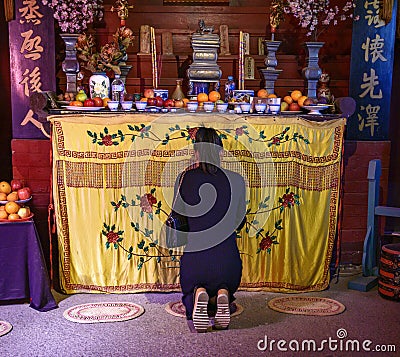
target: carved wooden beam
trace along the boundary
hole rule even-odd
[[[4,0],[5,17],[6,21],[9,21],[14,20],[14,0]]]

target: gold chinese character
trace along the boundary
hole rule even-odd
[[[22,24],[26,22],[27,23],[31,22],[35,25],[41,24],[41,20],[40,20],[43,16],[43,14],[42,14],[38,11],[39,7],[36,2],[36,0],[24,0],[22,4],[27,6],[18,9],[21,14],[21,18],[19,22]]]
[[[380,109],[380,105],[374,106],[373,106],[369,103],[366,107],[362,106],[361,105],[360,110],[365,110],[367,117],[365,118],[360,114],[358,114],[359,126],[359,131],[361,131],[365,128],[370,128],[371,136],[374,136],[375,132],[375,126],[379,126],[378,117],[378,113]]]
[[[33,30],[29,30],[21,34],[21,35],[24,39],[24,41],[21,47],[20,52],[20,53],[29,52],[26,54],[24,54],[24,57],[27,58],[34,60],[41,58],[41,54],[39,53],[43,52],[43,48],[44,47],[40,46],[41,41],[41,37],[37,36],[32,39],[30,38],[33,34]]]
[[[50,136],[46,131],[42,123],[38,120],[34,118],[34,112],[30,109],[29,109],[23,120],[20,125],[23,126],[24,126],[29,123],[31,123],[36,127],[41,130],[42,133],[48,138],[50,138]]]
[[[380,89],[378,94],[374,94],[374,90],[375,86],[379,85],[378,77],[375,73],[375,71],[372,67],[370,70],[371,75],[369,77],[367,73],[363,73],[363,81],[364,83],[360,85],[360,89],[364,89],[364,92],[359,95],[360,98],[364,98],[369,93],[369,97],[373,99],[381,99],[382,97],[382,89],[381,91]]]
[[[18,83],[24,85],[24,92],[25,96],[29,97],[30,95],[30,91],[35,92],[41,92],[41,85],[42,87],[41,79],[41,75],[39,67],[35,67],[31,73],[29,73],[29,69],[25,69],[23,76],[24,78]]]
[[[364,6],[365,9],[367,9],[365,18],[368,22],[368,26],[371,26],[373,23],[375,28],[378,28],[384,26],[385,24],[384,20],[381,19],[379,15],[380,2],[381,1],[377,0],[370,1],[372,2],[365,1]],[[369,6],[372,6],[374,10],[368,9]]]
[[[367,36],[366,42],[362,44],[362,48],[364,51],[364,56],[365,62],[368,62],[370,55],[372,58],[372,63],[374,63],[379,59],[384,62],[388,60],[382,55],[384,44],[384,38],[381,38],[377,33],[375,39],[371,39]]]

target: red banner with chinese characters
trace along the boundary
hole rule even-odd
[[[54,91],[56,86],[55,77],[55,55],[53,11],[48,7],[43,5],[40,0],[15,0],[15,20],[9,22],[11,87],[12,99],[12,132],[13,138],[20,138],[39,139],[47,136],[42,123],[30,108],[30,95],[35,92]]]

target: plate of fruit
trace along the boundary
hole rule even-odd
[[[34,214],[30,212],[29,207],[20,207],[18,212],[16,213],[9,213],[4,210],[0,210],[0,223],[22,222],[31,220],[33,218]]]
[[[10,182],[4,181],[0,181],[0,205],[4,205],[10,202],[15,202],[18,204],[23,204],[31,200],[32,196],[31,189],[23,184],[23,180],[15,179]]]

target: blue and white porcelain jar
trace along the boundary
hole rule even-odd
[[[109,92],[110,94],[110,82],[109,78],[106,74],[105,72],[96,72],[92,74],[92,75],[89,79],[89,85],[90,97],[92,98],[99,97],[103,99],[105,98],[109,98],[110,97]]]

